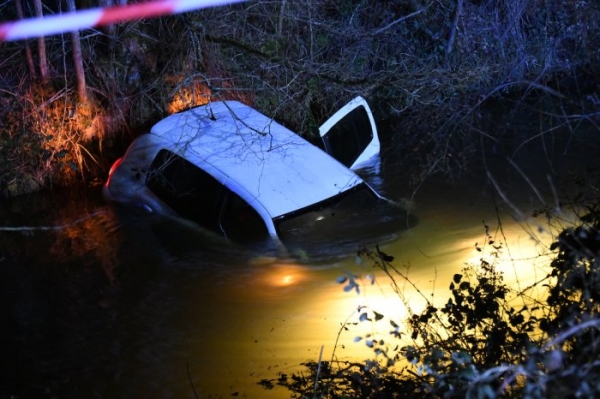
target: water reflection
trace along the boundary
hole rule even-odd
[[[323,345],[326,359],[371,358],[371,349],[353,342],[355,337],[374,333],[375,325],[368,323],[355,324],[358,309],[366,306],[400,323],[410,312],[418,312],[427,298],[416,296],[413,287],[405,283],[402,293],[410,305],[409,310],[400,302],[387,281],[366,262],[358,265],[353,257],[309,263],[264,256],[226,244],[191,227],[184,229],[173,221],[131,214],[128,210],[92,201],[82,204],[69,203],[67,207],[43,207],[33,215],[47,225],[66,225],[64,229],[27,234],[3,233],[2,293],[9,324],[7,357],[12,368],[4,376],[5,393],[69,397],[132,397],[193,397],[190,380],[200,396],[239,394],[251,397],[288,397],[282,390],[265,391],[256,382],[274,377],[280,372],[291,374],[303,361],[316,359]],[[406,274],[426,294],[444,295],[436,291],[474,251],[474,244],[482,234],[481,217],[472,208],[462,212],[448,204],[440,212],[439,205],[421,208],[425,221],[407,232],[402,239],[381,247],[401,262],[412,265]],[[335,279],[346,272],[363,279],[360,294],[344,291]],[[11,225],[30,224],[30,220],[15,218],[18,212],[10,212]],[[68,221],[87,213],[92,216],[74,224]],[[375,274],[375,285],[364,279],[369,274]],[[27,248],[28,253],[15,253],[14,248]]]
[[[519,290],[544,277],[543,255],[552,237],[537,219],[516,219],[515,205],[526,215],[540,204],[529,184],[505,162],[497,163],[507,169],[494,170],[494,175],[513,203],[511,208],[488,185],[486,172],[470,175],[455,185],[441,179],[428,179],[414,197],[419,223],[404,231],[399,239],[381,245],[381,250],[395,258],[394,264],[409,277],[414,286],[399,278],[399,293],[395,292],[389,281],[367,261],[357,262],[350,246],[343,257],[327,247],[316,256],[280,258],[264,252],[237,247],[192,226],[176,221],[133,213],[128,209],[103,203],[97,190],[34,196],[4,204],[0,212],[3,226],[67,226],[57,230],[0,231],[0,301],[2,308],[3,368],[0,372],[0,397],[119,397],[195,398],[194,390],[201,397],[289,398],[289,394],[281,389],[265,390],[256,382],[297,371],[301,362],[317,359],[323,345],[325,360],[373,357],[371,349],[353,338],[377,333],[377,323],[357,323],[359,309],[366,307],[400,323],[412,312],[420,312],[427,300],[445,302],[449,280],[468,262],[477,262],[482,254],[475,248],[486,240],[484,224],[507,243],[500,265],[507,281]],[[403,190],[392,163],[386,164],[376,189],[396,200],[413,195]],[[553,199],[552,189],[546,185],[545,166],[528,160],[515,160],[547,198]],[[344,274],[354,275],[361,284],[360,292],[345,292],[335,279]],[[494,231],[500,219],[503,231]],[[374,285],[366,276],[375,275]],[[534,173],[541,166],[542,175]]]

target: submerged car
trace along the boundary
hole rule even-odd
[[[307,234],[307,229],[330,230],[336,227],[324,228],[324,220],[336,218],[349,213],[360,219],[364,212],[375,209],[383,198],[353,171],[375,161],[379,157],[380,145],[376,127],[370,108],[363,98],[357,97],[342,108],[320,127],[322,144],[319,148],[265,115],[237,101],[214,102],[169,116],[152,127],[150,132],[135,139],[126,152],[112,167],[103,190],[106,199],[138,206],[149,212],[189,219],[203,227],[238,242],[251,242],[265,239],[284,240]]]

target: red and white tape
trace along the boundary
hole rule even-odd
[[[163,0],[145,3],[138,3],[110,8],[99,8],[83,10],[75,12],[46,16],[42,18],[35,18],[10,22],[0,24],[0,41],[12,41],[79,30],[136,19],[153,17],[170,14],[175,14],[193,10],[230,4],[240,2],[245,0]]]

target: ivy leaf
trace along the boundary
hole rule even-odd
[[[367,280],[369,280],[371,285],[373,285],[375,282],[375,276],[371,274],[368,274],[366,277]]]

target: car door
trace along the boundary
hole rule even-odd
[[[365,99],[359,96],[353,99],[320,126],[319,130],[326,152],[352,170],[365,166],[380,153],[380,144],[374,119],[371,111]]]

